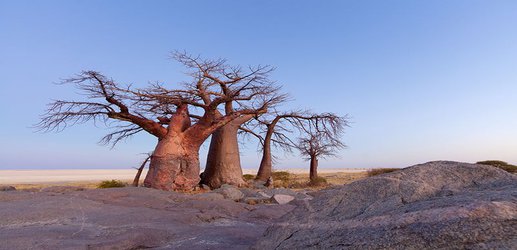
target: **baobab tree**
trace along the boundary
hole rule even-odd
[[[218,129],[212,134],[211,141],[208,153],[206,166],[202,176],[201,183],[209,186],[212,188],[217,188],[224,184],[229,184],[237,186],[243,186],[247,184],[242,177],[242,170],[240,162],[240,157],[238,137],[238,132],[242,124],[267,112],[267,108],[275,107],[273,106],[284,101],[287,95],[277,93],[274,95],[269,97],[270,99],[264,109],[257,110],[257,113],[245,115],[235,119]],[[225,113],[227,114],[233,112],[233,102],[225,103]]]
[[[257,135],[256,131],[254,134],[261,139],[262,149],[262,157],[256,179],[260,181],[265,181],[271,176],[273,163],[272,148],[273,143],[289,151],[292,148],[297,148],[296,143],[291,139],[289,134],[293,132],[292,130],[304,131],[309,128],[326,135],[333,135],[337,136],[347,125],[347,117],[341,117],[332,113],[326,113],[318,114],[307,111],[293,111],[295,112],[276,113],[268,117],[264,116],[256,120],[254,127],[258,126],[263,128],[261,133],[265,136]],[[249,132],[257,129],[245,129]]]
[[[243,179],[242,167],[241,166],[238,136],[238,131],[241,124],[253,118],[250,114],[236,119],[230,122],[224,126],[216,130],[212,135],[205,168],[201,179],[201,183],[207,185],[212,188],[217,188],[224,184],[228,184],[238,186],[243,186],[247,184]]]
[[[229,66],[224,59],[206,60],[176,51],[172,56],[187,68],[191,80],[182,84],[183,88],[171,88],[161,83],[156,83],[144,88],[134,88],[130,85],[122,85],[96,71],[85,71],[63,82],[73,84],[87,100],[75,101],[58,100],[51,103],[37,126],[43,130],[50,131],[54,130],[59,131],[70,125],[91,121],[102,122],[115,130],[102,138],[101,142],[114,145],[125,138],[144,131],[156,137],[158,141],[150,160],[149,170],[144,181],[144,186],[165,190],[190,190],[199,183],[199,148],[206,139],[218,129],[238,118],[251,115],[256,115],[267,110],[268,106],[277,102],[279,88],[268,78],[272,68],[268,66],[258,66],[245,68]],[[221,106],[231,107],[220,113]]]
[[[342,127],[336,127],[336,129],[332,131],[324,131],[310,125],[303,128],[304,132],[304,137],[299,138],[296,148],[299,150],[301,155],[306,159],[310,161],[310,183],[317,183],[318,177],[317,171],[319,158],[331,157],[332,156],[337,156],[336,153],[339,149],[346,147],[340,140],[340,136],[342,133]]]

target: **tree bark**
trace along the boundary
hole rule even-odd
[[[182,190],[186,191],[191,190],[200,183],[199,173],[200,169],[199,162],[199,148],[207,136],[199,132],[193,134],[186,133],[186,129],[190,127],[190,119],[186,105],[179,107],[175,114],[171,117],[166,135],[159,139],[158,143],[152,155],[148,173],[144,181],[144,186],[152,188],[170,191],[171,190]]]
[[[311,156],[310,161],[310,181],[312,182],[317,180],[318,176],[317,172],[318,164],[318,160],[316,156]]]
[[[240,157],[238,139],[238,130],[240,125],[252,118],[252,116],[244,116],[233,120],[233,121],[218,129],[212,136],[206,165],[201,182],[213,188],[218,188],[223,184],[227,184],[239,186],[244,186],[246,183],[241,176],[243,175],[240,161]]]
[[[262,157],[259,169],[257,173],[257,175],[255,179],[261,181],[266,181],[272,174],[272,166],[271,145],[271,140],[266,139],[264,142],[263,148]]]
[[[133,185],[134,187],[138,187],[141,174],[147,162],[150,160],[151,156],[148,156],[143,162],[139,168],[138,167],[137,173],[133,181]]]
[[[262,157],[259,169],[256,176],[255,180],[264,181],[268,180],[270,176],[271,178],[272,172],[272,163],[271,146],[271,142],[274,131],[274,128],[279,120],[282,118],[280,117],[276,117],[271,123],[267,125],[267,131],[264,140],[263,148]]]
[[[181,190],[185,191],[192,190],[199,182],[199,173],[200,169],[199,162],[199,147],[183,147],[184,143],[180,138],[167,138],[159,141],[155,151],[151,157],[151,160],[148,172],[144,181],[144,186],[147,187],[169,191],[174,190]]]

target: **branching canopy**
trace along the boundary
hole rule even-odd
[[[342,134],[344,133],[344,129],[348,124],[347,117],[341,117],[328,113],[320,117],[309,120],[302,126],[302,135],[298,140],[296,147],[300,152],[303,157],[304,155],[307,159],[316,158],[322,158],[334,156],[337,156],[337,151],[342,148],[346,147],[341,141]]]
[[[299,145],[299,141],[293,140],[293,136],[297,133],[304,136],[309,133],[316,133],[326,138],[340,139],[345,126],[348,126],[348,119],[346,116],[342,117],[332,113],[323,113],[319,114],[306,110],[297,110],[299,111],[281,112],[272,112],[256,118],[241,126],[239,133],[245,136],[257,138],[263,147],[266,140],[270,140],[274,146],[288,152],[292,152],[292,149],[297,149]]]
[[[120,84],[96,71],[84,71],[74,77],[64,80],[61,84],[73,84],[78,90],[83,99],[74,101],[56,100],[49,104],[47,110],[36,127],[43,131],[60,131],[69,126],[92,121],[96,123],[101,122],[114,130],[101,139],[101,143],[114,145],[124,139],[142,131],[145,131],[161,139],[168,133],[168,129],[174,121],[171,119],[180,107],[186,106],[188,113],[194,124],[184,127],[182,132],[197,133],[207,136],[218,128],[238,117],[245,115],[256,115],[266,112],[268,108],[284,101],[286,96],[280,93],[280,87],[268,78],[273,69],[269,66],[259,66],[243,68],[228,65],[224,59],[208,60],[192,56],[184,52],[175,52],[172,57],[185,66],[191,79],[190,81],[175,85],[162,83],[155,83],[143,88],[135,88],[131,85]]]

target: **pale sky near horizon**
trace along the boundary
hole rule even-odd
[[[73,88],[52,84],[83,70],[97,70],[120,82],[144,85],[150,81],[163,81],[173,84],[183,77],[181,65],[167,58],[172,50],[183,50],[209,58],[225,57],[233,64],[243,65],[269,64],[277,67],[272,77],[294,98],[285,108],[307,108],[319,112],[334,112],[342,115],[350,114],[352,122],[342,140],[349,146],[340,153],[340,157],[320,161],[320,167],[402,167],[434,160],[450,160],[470,162],[495,158],[517,164],[517,1],[299,1],[84,1],[16,1],[0,0],[0,169],[77,168],[125,168],[138,166],[144,157],[141,153],[152,151],[157,141],[149,135],[141,134],[111,150],[96,143],[108,130],[90,123],[71,127],[60,133],[36,133],[32,127],[52,99],[73,99],[77,97]],[[256,168],[259,162],[255,144],[249,143],[242,150],[242,163],[244,168]],[[289,155],[279,153],[276,168],[309,166],[297,154]],[[200,155],[207,154],[204,146]]]

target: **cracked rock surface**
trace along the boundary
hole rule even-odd
[[[254,243],[271,223],[292,209],[293,205],[261,205],[253,206],[224,199],[215,199],[211,197],[195,196],[143,188],[116,188],[79,191],[60,188],[55,188],[37,192],[16,191],[0,193],[0,249],[142,249],[146,248],[159,249],[245,249]]]
[[[473,164],[440,161],[421,164],[398,171],[361,180],[344,186],[313,193],[314,199],[298,202],[298,207],[282,218],[280,222],[268,228],[263,236],[253,248],[258,249],[434,249],[438,248],[457,249],[513,249],[517,244],[517,176],[493,167]]]
[[[236,202],[216,192],[191,195],[144,188],[122,188],[83,190],[72,187],[52,187],[37,192],[17,191],[0,192],[0,249],[249,249],[444,249],[514,249],[517,244],[517,176],[489,166],[452,162],[430,162],[387,174],[364,179],[350,184],[316,192],[304,193],[285,189],[240,189],[246,198],[269,199],[275,195],[291,195],[294,200],[285,205],[271,204],[249,205],[242,201]]]

